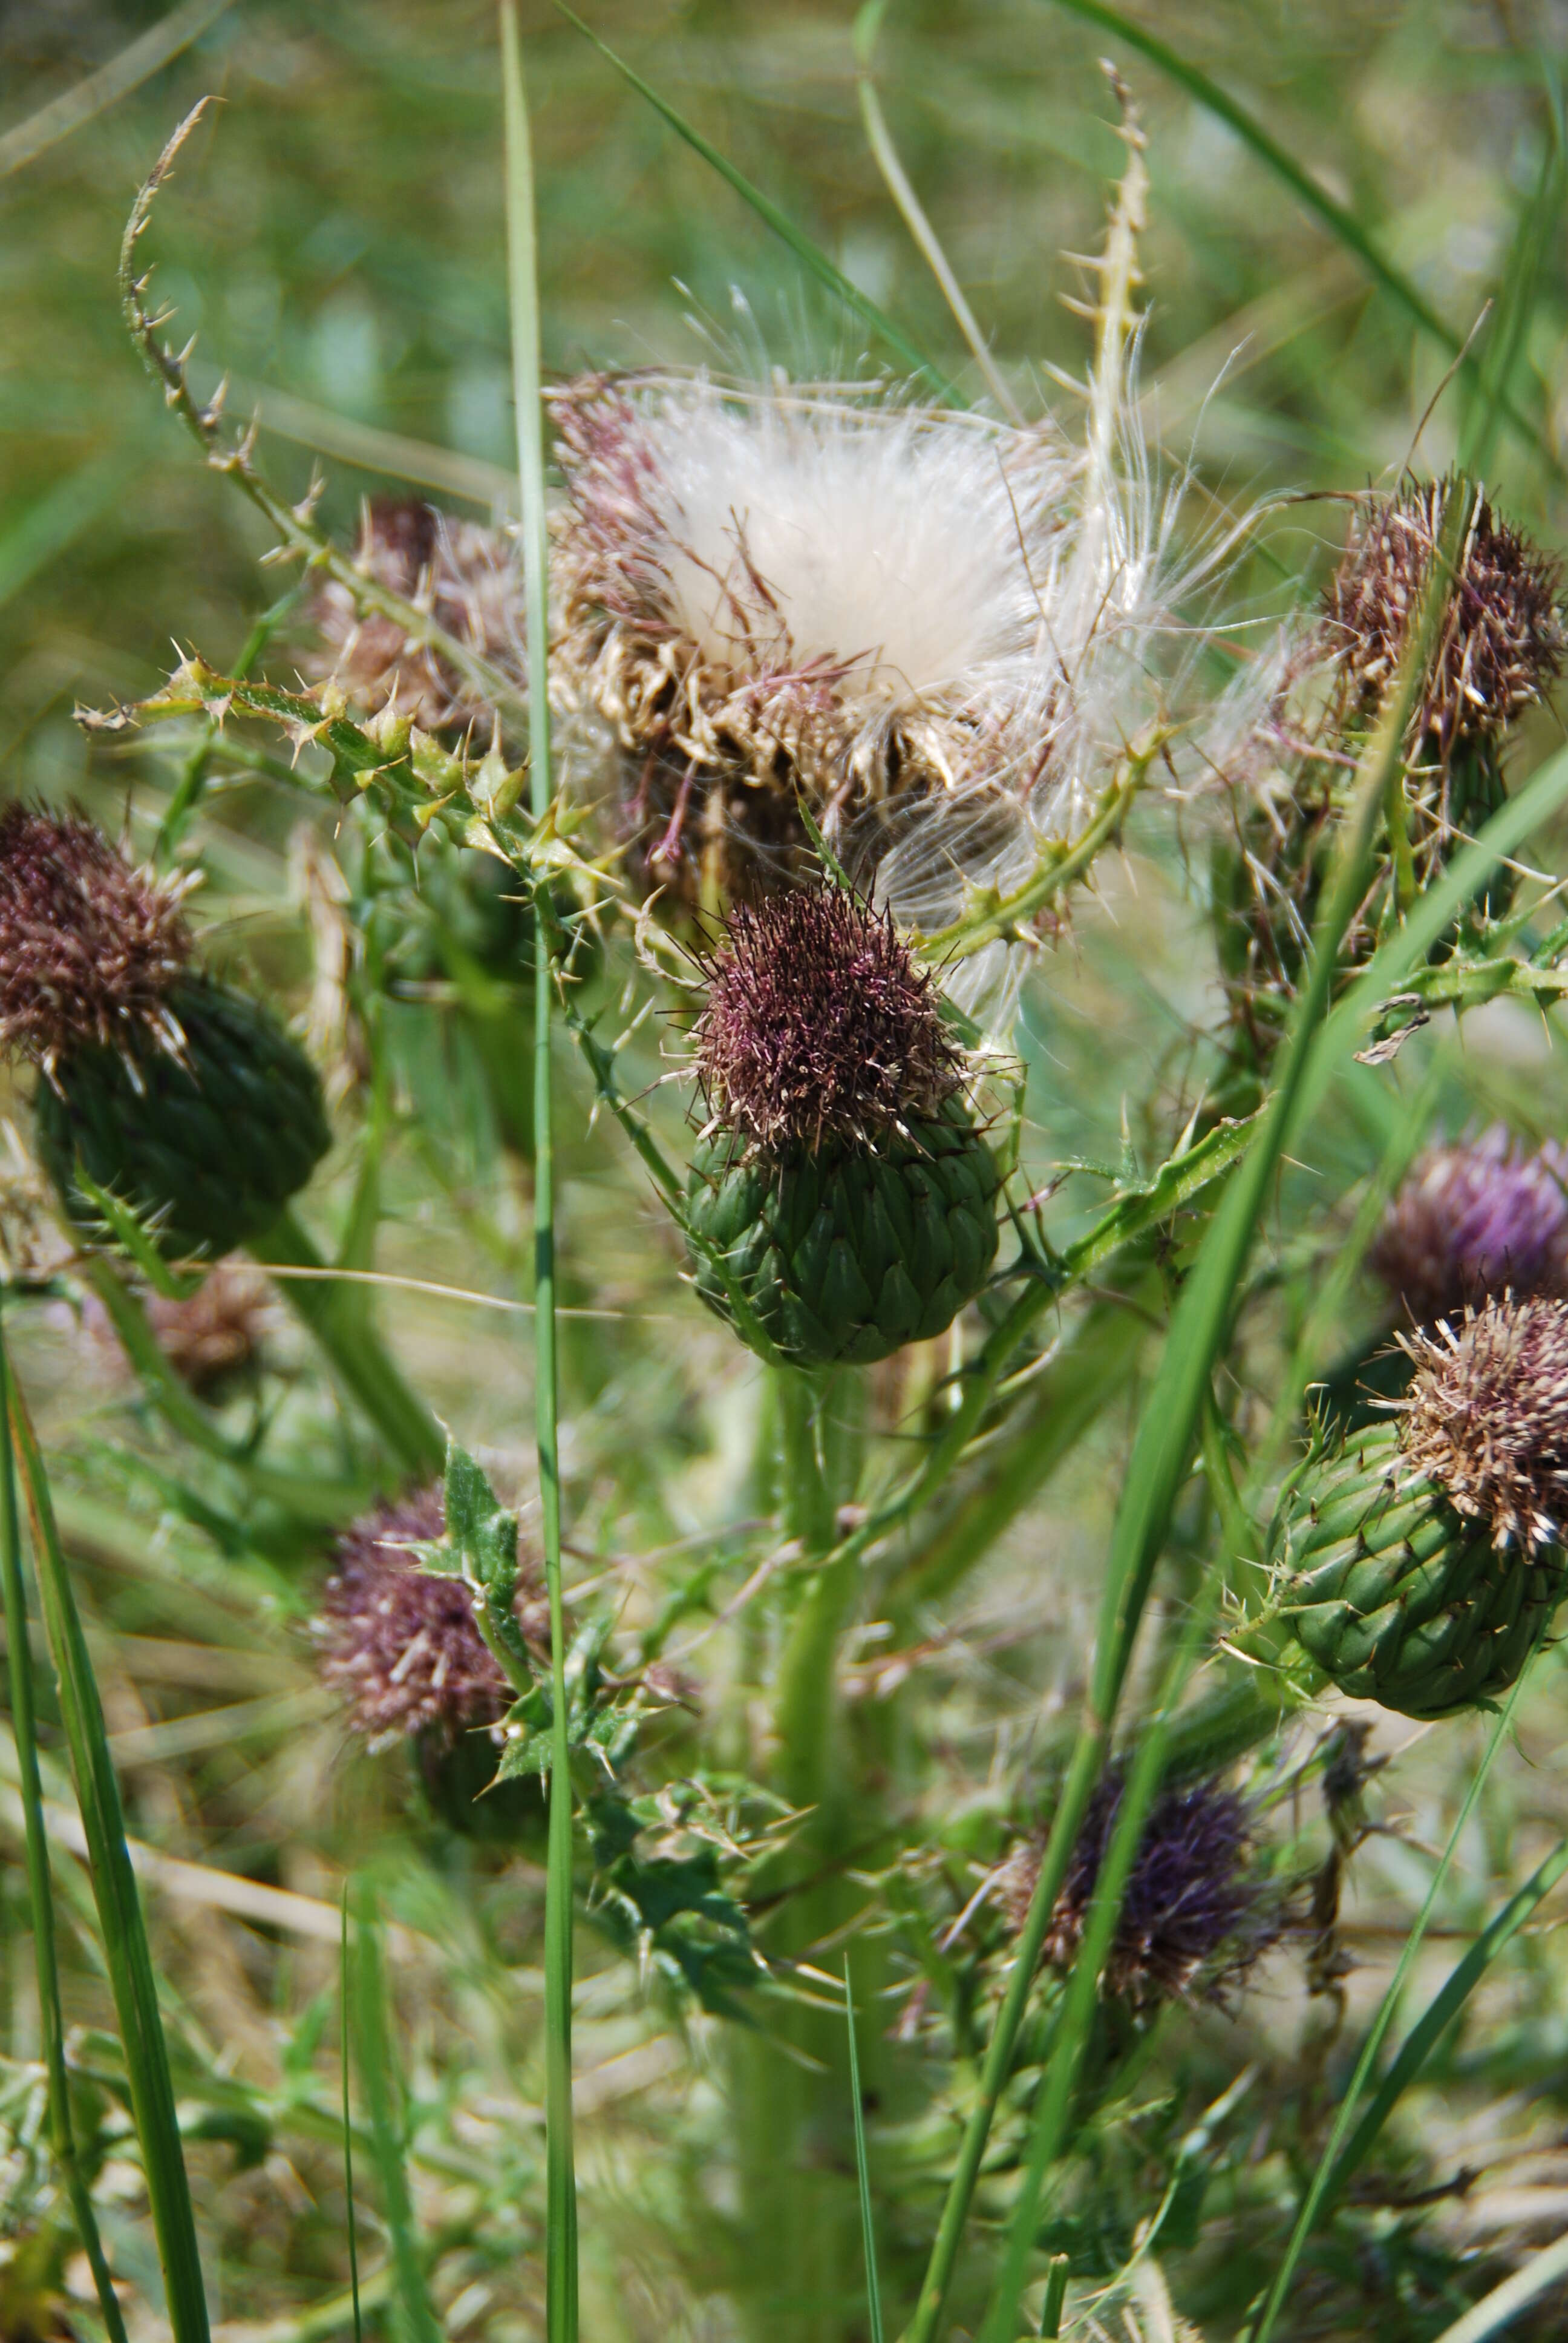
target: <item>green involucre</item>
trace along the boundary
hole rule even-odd
[[[996,1256],[999,1172],[990,1147],[974,1127],[955,1119],[916,1124],[908,1139],[892,1134],[875,1150],[805,1151],[784,1161],[744,1160],[742,1141],[724,1132],[699,1147],[688,1182],[688,1208],[699,1293],[721,1316],[733,1316],[723,1270],[782,1356],[801,1365],[873,1363],[909,1342],[940,1334],[984,1283]]]
[[[1397,1431],[1385,1424],[1354,1438],[1338,1458],[1310,1467],[1286,1503],[1274,1532],[1274,1554],[1292,1624],[1304,1648],[1342,1690],[1416,1718],[1442,1717],[1498,1696],[1511,1686],[1568,1588],[1568,1560],[1561,1547],[1496,1549],[1486,1527],[1462,1517],[1434,1483],[1421,1476],[1396,1481]]]
[[[320,1083],[308,1060],[266,1010],[239,994],[202,978],[186,978],[171,990],[167,1003],[187,1039],[185,1060],[149,1047],[132,1065],[117,1051],[95,1048],[79,1050],[60,1063],[53,1083],[41,1079],[35,1105],[40,1156],[71,1217],[90,1232],[99,1228],[99,1215],[76,1184],[76,1167],[156,1226],[158,1244],[169,1258],[227,1252],[271,1226],[331,1143]]]

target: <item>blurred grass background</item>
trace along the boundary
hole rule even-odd
[[[265,462],[294,496],[325,466],[324,517],[347,537],[366,492],[412,478],[458,511],[504,506],[512,447],[493,12],[480,0],[239,0],[150,80],[0,181],[0,789],[80,798],[144,843],[167,780],[141,758],[88,748],[71,709],[152,689],[178,642],[224,666],[279,587],[256,517],[193,458],[122,333],[113,277],[124,215],[169,131],[200,94],[219,93],[156,216],[152,253],[204,387],[229,372],[234,409],[259,407]],[[322,1564],[249,1515],[226,1547],[190,1520],[169,1446],[63,1312],[30,1320],[19,1354],[56,1455],[133,1821],[143,1839],[231,1885],[164,1872],[152,1884],[219,2318],[236,2343],[344,2332],[344,2212],[332,2098],[316,2054],[332,2028],[338,1882],[368,1849],[384,1860],[420,2201],[447,2334],[525,2338],[538,2330],[538,1876],[521,1865],[497,1875],[410,1832],[387,1769],[344,1760],[304,1636]],[[1145,415],[1221,501],[1361,488],[1405,458],[1447,361],[1228,130],[1146,62],[1121,53],[1150,137]],[[1179,0],[1139,18],[1251,108],[1463,335],[1474,322],[1539,175],[1568,9],[1461,0]],[[547,360],[557,369],[668,363],[859,377],[884,362],[770,236],[554,11],[525,10],[535,108]],[[1099,57],[1114,43],[1044,4],[910,4],[884,25],[878,83],[903,159],[1020,403],[1073,410],[1055,375],[1082,373],[1086,329],[1071,310],[1122,153]],[[621,1584],[636,1617],[761,1502],[749,1476],[756,1382],[678,1283],[674,1249],[615,1142],[589,1137],[579,1096],[566,1129],[565,1299],[614,1315],[570,1326],[564,1459],[577,1579]],[[976,375],[865,148],[846,7],[602,0],[593,24],[971,391]],[[694,2202],[723,2217],[723,2112],[709,2026],[674,2021],[602,1953],[579,1985],[588,2334],[729,2335]],[[1025,1010],[1040,1176],[1067,1158],[1158,1160],[1214,998],[1183,841],[1146,821],[1119,871],[1031,981]],[[980,1803],[1027,1739],[1042,1683],[1066,1697],[1091,1620],[1122,1426],[1109,1423],[1013,1533],[932,1642],[927,1729],[952,1808]],[[1493,2178],[1444,2233],[1456,2254],[1560,2228],[1568,2202],[1563,2105],[1543,2087],[1568,2043],[1550,1937],[1524,1941],[1443,2083],[1444,2147]],[[436,1183],[409,1128],[394,1149],[383,1266],[515,1302],[524,1292],[521,1198],[456,1098],[449,1130],[467,1174]],[[302,999],[310,959],[291,841],[301,801],[240,777],[209,800],[202,920],[257,980]],[[381,1315],[431,1402],[526,1492],[532,1405],[524,1319],[389,1292]],[[1474,1743],[1463,1727],[1402,1766],[1392,1808],[1410,1832],[1368,1850],[1350,1931],[1357,2007],[1378,1988]],[[1560,1667],[1553,1666],[1456,1885],[1444,1928],[1465,1930],[1562,1828]],[[0,140],[163,18],[158,5],[0,0]],[[1561,1131],[1568,1090],[1536,1027],[1502,1014],[1451,1060],[1443,1112]],[[1285,1184],[1285,1237],[1332,1246],[1334,1202],[1374,1165],[1420,1076],[1422,1043]],[[1413,2246],[1371,2266],[1309,2273],[1292,2335],[1336,2335],[1362,2291],[1389,2336],[1426,2336],[1456,2305]],[[1520,396],[1560,468],[1568,422],[1568,283],[1557,238],[1539,284]],[[1229,2075],[1250,2057],[1282,2088],[1310,2027],[1295,1976],[1281,1975],[1233,2033],[1205,2016],[1192,2057]],[[35,2034],[10,1795],[3,1783],[5,2086],[21,2107]],[[1282,507],[1247,591],[1281,602],[1280,569],[1311,584],[1343,533],[1335,505]],[[1496,464],[1505,503],[1551,546],[1563,541],[1562,474],[1505,438]],[[76,2022],[106,2024],[82,1878],[60,1857]],[[286,1333],[276,1348],[301,1438],[349,1483],[363,1467],[346,1429],[326,1430]],[[131,2167],[109,2167],[113,2253],[156,2297]],[[709,1647],[720,1726],[745,1746],[747,1656],[739,1635]],[[1442,469],[1456,439],[1452,397],[1424,426],[1422,464]],[[8,2234],[27,2234],[27,2172],[19,2150],[5,2169]],[[347,1198],[327,1178],[310,1207],[326,1222]],[[1059,1217],[1103,1192],[1080,1177]]]

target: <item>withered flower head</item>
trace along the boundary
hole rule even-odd
[[[1531,1153],[1499,1125],[1473,1142],[1432,1150],[1416,1165],[1392,1201],[1368,1258],[1372,1269],[1418,1326],[1511,1291],[1518,1298],[1544,1294],[1568,1299],[1568,1151],[1551,1143]]]
[[[442,628],[522,688],[526,666],[523,586],[515,548],[505,530],[447,517],[418,498],[377,498],[364,508],[356,564],[370,578],[430,615]],[[314,680],[331,680],[361,709],[408,718],[428,732],[453,731],[475,726],[487,738],[494,713],[437,651],[410,638],[395,618],[373,610],[359,614],[347,588],[328,579],[317,594],[312,613],[322,648],[307,661]]]
[[[718,950],[703,964],[709,997],[692,1034],[697,1070],[712,1121],[739,1133],[759,1154],[837,1144],[865,1148],[881,1134],[933,1118],[961,1084],[961,1057],[941,1021],[930,975],[918,969],[891,920],[842,890],[826,888],[771,898],[733,912]]]
[[[18,802],[0,810],[0,1051],[29,1059],[47,1071],[72,1048],[95,1044],[132,1053],[149,1041],[178,1047],[178,1031],[170,1024],[165,998],[190,959],[192,942],[180,910],[180,891],[133,869],[92,823],[75,814],[59,816]]]
[[[1465,736],[1500,733],[1560,677],[1568,646],[1563,614],[1561,565],[1546,557],[1483,500],[1473,521],[1420,709],[1417,730],[1443,757]],[[1346,555],[1325,598],[1324,620],[1352,699],[1375,707],[1391,680],[1422,592],[1448,502],[1459,484],[1450,479],[1409,484],[1393,495],[1371,498],[1360,510]]]
[[[472,1592],[459,1576],[424,1571],[410,1544],[439,1542],[445,1531],[444,1492],[438,1483],[397,1503],[383,1503],[351,1525],[339,1540],[317,1626],[324,1680],[347,1700],[350,1727],[377,1750],[407,1736],[429,1735],[448,1747],[466,1730],[499,1723],[514,1694],[475,1624]],[[515,1610],[530,1642],[548,1642],[548,1614],[539,1571],[530,1562],[521,1574]]]
[[[253,1366],[259,1358],[271,1298],[267,1281],[260,1269],[230,1256],[216,1262],[193,1295],[179,1300],[151,1292],[146,1300],[146,1315],[165,1357],[186,1383],[199,1394],[210,1394]]]
[[[1407,1398],[1398,1403],[1400,1448],[1406,1469],[1435,1483],[1460,1513],[1487,1525],[1498,1549],[1519,1544],[1528,1552],[1560,1542],[1568,1513],[1568,1302],[1553,1299],[1507,1299],[1467,1311],[1458,1330],[1444,1320],[1432,1332],[1396,1337],[1417,1367]]]
[[[1253,1812],[1247,1800],[1215,1779],[1169,1786],[1157,1796],[1144,1823],[1101,1983],[1106,1993],[1141,2006],[1186,1993],[1201,1973],[1204,1997],[1220,2000],[1282,1932],[1282,1903],[1254,1865],[1256,1835]],[[1091,1898],[1112,1835],[1125,1786],[1124,1768],[1110,1768],[1091,1796],[1044,1943],[1044,1957],[1061,1968],[1070,1966],[1082,1939]],[[1040,1872],[1040,1844],[1021,1845],[1009,1864],[1005,1906],[1015,1927],[1020,1927]]]

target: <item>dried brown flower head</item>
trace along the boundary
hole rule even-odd
[[[439,1542],[445,1532],[444,1491],[437,1483],[396,1503],[384,1503],[355,1523],[339,1540],[317,1627],[324,1680],[346,1698],[350,1726],[377,1750],[407,1736],[429,1735],[447,1745],[470,1728],[498,1724],[515,1696],[475,1624],[472,1591],[461,1577],[424,1570],[411,1546]],[[530,1643],[548,1644],[548,1613],[541,1574],[530,1557],[520,1576],[515,1612]]]
[[[1430,1323],[1510,1291],[1517,1299],[1543,1294],[1568,1300],[1568,1151],[1549,1142],[1535,1152],[1523,1149],[1500,1126],[1475,1141],[1432,1150],[1417,1163],[1392,1200],[1368,1257],[1369,1265],[1417,1326]]]
[[[1201,1780],[1161,1791],[1144,1821],[1102,1980],[1106,1992],[1141,2006],[1187,1992],[1201,1970],[1206,1997],[1221,1999],[1282,1931],[1281,1902],[1255,1865],[1255,1817],[1246,1799],[1217,1780]],[[1044,1942],[1043,1957],[1060,1968],[1070,1966],[1083,1936],[1095,1887],[1111,1837],[1125,1786],[1124,1769],[1113,1767],[1091,1799]],[[1041,1842],[1027,1839],[1015,1851],[1003,1874],[1002,1904],[1014,1931],[1020,1929],[1040,1874]]]
[[[1442,759],[1466,736],[1501,732],[1561,675],[1568,641],[1563,624],[1561,568],[1482,500],[1474,516],[1420,709],[1417,729]],[[1359,509],[1349,548],[1325,598],[1324,621],[1352,702],[1374,709],[1390,682],[1422,594],[1449,500],[1461,485],[1452,478],[1409,484],[1394,495],[1371,498]]]
[[[163,1353],[182,1379],[198,1394],[208,1395],[257,1363],[271,1308],[271,1291],[265,1274],[252,1264],[229,1256],[216,1263],[193,1295],[178,1300],[153,1293],[146,1300],[147,1315]]]
[[[930,974],[919,969],[890,920],[841,890],[824,888],[779,896],[736,909],[715,953],[703,962],[709,997],[692,1034],[697,1070],[711,1122],[738,1132],[759,1154],[833,1144],[864,1148],[883,1133],[932,1119],[960,1087],[962,1061],[941,1020]]]
[[[502,529],[449,518],[419,498],[378,498],[364,508],[356,563],[370,578],[421,609],[522,688],[527,671],[522,576],[511,539]],[[361,709],[408,718],[428,732],[461,730],[474,724],[487,738],[494,712],[435,650],[412,639],[394,618],[373,611],[359,614],[347,588],[330,579],[317,591],[312,613],[322,648],[307,662],[315,680],[331,680]]]
[[[1408,1396],[1399,1403],[1399,1438],[1404,1469],[1432,1481],[1461,1514],[1486,1524],[1498,1549],[1519,1544],[1528,1551],[1560,1542],[1568,1510],[1568,1302],[1553,1299],[1503,1300],[1467,1312],[1459,1329],[1443,1320],[1433,1332],[1397,1336],[1417,1368]]]
[[[149,1042],[178,1049],[180,1034],[166,1005],[167,992],[189,961],[193,944],[180,910],[180,890],[135,870],[92,823],[74,813],[62,816],[15,802],[0,812],[0,1051],[29,1059],[47,1071],[73,1047],[97,1044],[134,1055]]]

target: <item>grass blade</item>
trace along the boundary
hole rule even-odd
[[[15,1377],[7,1376],[5,1396],[11,1434],[28,1511],[43,1619],[57,1681],[59,1706],[83,1824],[104,1945],[175,2343],[208,2343],[209,2328],[197,2241],[150,1951],[125,1832],[122,1807],[101,1703],[55,1520],[45,1468],[33,1427]]]
[[[346,2218],[355,2342],[362,2343],[362,2311],[357,2248],[357,2227],[354,2188],[352,2125],[350,2103],[352,2055],[348,1890],[346,1883],[341,1907],[339,1997],[339,2022],[342,2072],[342,2124],[344,2156]]]
[[[1465,353],[1462,337],[1432,308],[1416,287],[1386,256],[1351,210],[1332,197],[1301,163],[1264,128],[1250,111],[1157,36],[1105,0],[1042,0],[1111,35],[1151,61],[1230,129],[1358,259],[1371,277],[1429,334],[1455,357],[1468,380],[1477,380],[1481,366],[1473,353]],[[1499,401],[1501,415],[1558,480],[1565,478],[1565,468],[1536,427],[1503,395]]]
[[[1049,1922],[1104,1756],[1145,1601],[1228,1326],[1235,1293],[1275,1170],[1313,1070],[1326,1085],[1331,1062],[1321,1056],[1322,1028],[1341,938],[1365,890],[1376,827],[1436,633],[1472,500],[1468,493],[1451,498],[1425,588],[1382,716],[1361,759],[1352,811],[1317,930],[1307,981],[1296,1003],[1280,1076],[1251,1147],[1231,1176],[1173,1312],[1164,1351],[1139,1424],[1112,1534],[1089,1694],[1033,1895],[944,2207],[908,2343],[933,2343],[994,2114],[1003,2088]]]
[[[884,2328],[876,2254],[874,2213],[871,2201],[849,1959],[846,1954],[844,1976],[845,2006],[857,2170],[866,2272],[870,2343],[883,2343]]]
[[[98,2231],[91,2197],[77,2162],[64,2045],[65,2037],[56,1961],[50,1868],[36,1744],[35,1715],[14,1463],[10,1441],[0,1430],[0,1592],[3,1595],[13,1725],[24,1816],[25,1851],[43,2050],[46,2075],[51,2148],[65,2182],[80,2239],[88,2258],[109,2343],[126,2343],[124,2322]],[[8,1360],[0,1340],[0,1428],[7,1416]]]
[[[1432,2048],[1491,1965],[1568,1869],[1568,1841],[1566,1837],[1501,1909],[1450,1975],[1406,2038],[1356,2130],[1332,2171],[1324,2193],[1324,2207],[1332,2205],[1371,2147],[1400,2097],[1419,2073]]]
[[[232,0],[186,0],[110,61],[0,137],[0,179],[16,171],[152,77],[228,10]]]
[[[1246,2343],[1269,2343],[1308,2237],[1328,2198],[1331,2183],[1362,2091],[1391,2025],[1459,1843],[1510,1726],[1541,1646],[1552,1623],[1546,1621],[1533,1651],[1504,1703],[1434,1873],[1420,1914],[1407,1936],[1393,1974],[1362,2048],[1264,2305],[1258,2326],[1246,2329]]]
[[[369,2117],[371,2140],[396,2279],[396,2296],[411,2343],[442,2343],[440,2329],[430,2303],[421,2261],[407,2174],[399,2085],[390,2037],[382,1943],[375,1891],[367,1882],[358,1889],[352,1969],[352,2030],[361,2088]]]
[[[545,1963],[547,2187],[547,2333],[549,2343],[577,2343],[578,2308],[578,2237],[573,2135],[571,2019],[573,1885],[572,1787],[566,1679],[558,1456],[551,1021],[556,983],[549,940],[556,923],[547,885],[535,892],[535,1341],[537,1433],[544,1558],[550,1614],[552,1730],[548,1836]],[[534,187],[523,58],[515,0],[501,0],[500,21],[506,147],[508,277],[527,611],[530,719],[530,803],[537,820],[548,814],[553,796],[548,689],[548,555]]]
[[[1543,263],[1555,238],[1568,181],[1568,166],[1560,139],[1554,136],[1548,145],[1535,194],[1521,217],[1495,301],[1478,375],[1469,381],[1457,459],[1462,471],[1483,478],[1489,468],[1519,361],[1526,346],[1538,299]]]
[[[1506,2279],[1434,2339],[1436,2343],[1484,2343],[1510,2325],[1515,2316],[1551,2286],[1568,2274],[1568,2233],[1539,2251],[1518,2271]]]
[[[820,247],[590,28],[564,0],[554,0],[558,10],[688,145],[710,166],[822,284],[877,334],[940,397],[954,407],[965,404],[958,392],[888,315],[847,277]]]

